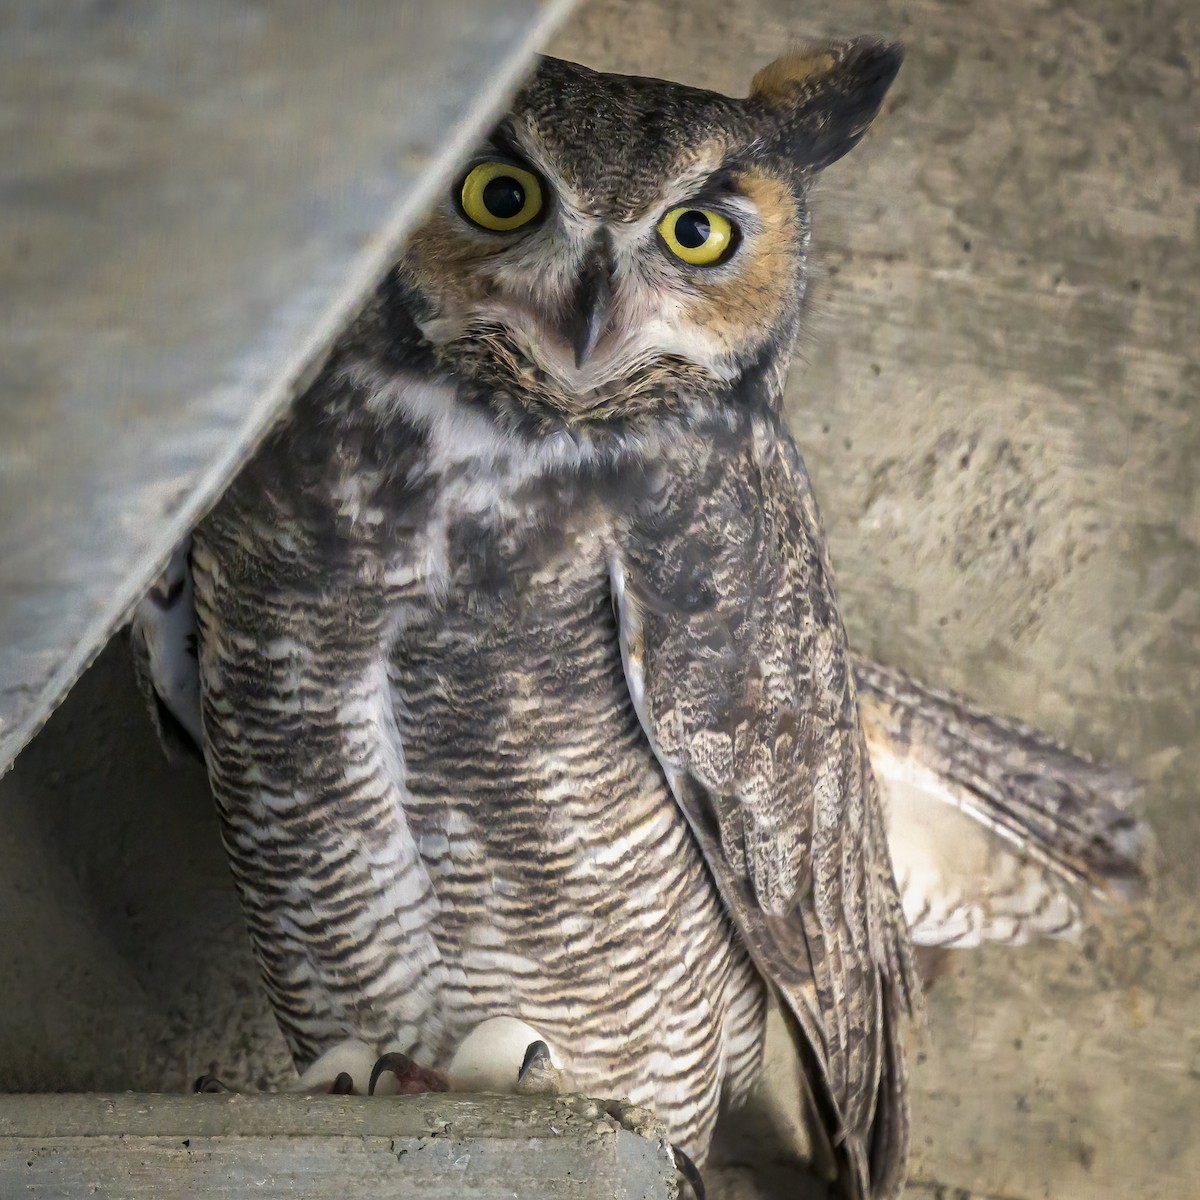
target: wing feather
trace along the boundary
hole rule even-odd
[[[779,990],[795,1020],[820,1091],[827,1135],[843,1156],[847,1195],[892,1196],[902,1184],[907,1128],[899,1018],[917,996],[910,949],[889,860],[880,805],[865,748],[851,671],[823,537],[807,476],[787,430],[766,414],[753,417],[732,437],[682,440],[629,519],[612,565],[629,687],[646,735],[693,830],[740,934],[765,977]]]
[[[1116,766],[1088,761],[1027,724],[985,712],[960,695],[929,687],[899,672],[857,655],[854,665],[870,752],[882,777],[920,786],[932,802],[953,805],[1068,887],[1090,891],[1102,899],[1136,903],[1146,895],[1150,834],[1137,812],[1142,792],[1136,780]]]

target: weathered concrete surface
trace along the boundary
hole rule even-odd
[[[593,1101],[573,1096],[538,1098],[430,1095],[387,1098],[215,1095],[211,1096],[96,1095],[80,1096],[0,1096],[0,1195],[56,1198],[100,1194],[131,1200],[240,1200],[245,1196],[334,1200],[362,1196],[420,1196],[424,1200],[672,1200],[679,1194],[675,1166],[660,1127],[652,1139],[632,1133]]]
[[[148,725],[128,664],[128,651],[120,634],[89,670],[0,785],[0,1091],[179,1091],[199,1075],[214,1071],[238,1086],[273,1087],[296,1078],[261,989],[221,845],[203,767],[197,763],[169,769]]]
[[[1148,781],[1147,811],[1160,840],[1158,907],[1151,920],[1110,925],[1074,946],[962,954],[931,992],[929,1026],[917,1061],[913,1194],[1025,1200],[1118,1200],[1195,1195],[1200,1166],[1200,828],[1193,781],[1200,776],[1200,424],[1191,413],[1200,379],[1200,67],[1200,17],[1192,4],[1099,0],[1086,7],[1027,0],[983,6],[930,0],[878,2],[598,0],[565,30],[556,49],[594,64],[737,89],[795,33],[883,32],[902,35],[911,49],[885,119],[864,145],[826,177],[816,210],[815,250],[822,261],[805,361],[794,372],[791,413],[829,524],[847,621],[863,649],[1135,767]],[[240,1079],[281,1080],[289,1071],[255,983],[199,772],[170,773],[159,762],[118,647],[111,648],[0,786],[0,979],[0,1086],[177,1088],[213,1065]]]

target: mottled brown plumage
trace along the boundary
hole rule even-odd
[[[205,754],[252,937],[280,1023],[301,1067],[348,1038],[443,1070],[480,1023],[506,1016],[537,1030],[568,1086],[652,1107],[681,1148],[703,1161],[722,1101],[737,1105],[760,1072],[768,990],[788,1012],[811,1086],[814,1132],[832,1147],[844,1196],[893,1197],[902,1189],[908,1135],[901,1019],[916,1004],[915,976],[823,535],[808,479],[780,409],[805,289],[810,180],[863,136],[900,64],[897,48],[866,39],[793,54],[758,76],[747,100],[544,60],[308,390],[196,533],[192,550]],[[702,266],[684,257],[728,226],[727,247]],[[500,182],[486,210],[467,184],[482,167]]]
[[[785,430],[766,421],[738,443],[697,446],[632,523],[618,591],[622,622],[630,630],[627,666],[644,724],[753,960],[779,991],[800,1029],[831,1107],[828,1132],[857,1131],[851,1161],[864,1186],[888,1194],[902,1159],[904,1074],[898,1024],[916,1001],[907,935],[892,876],[878,797],[865,747],[826,548],[807,475]]]

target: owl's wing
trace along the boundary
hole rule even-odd
[[[203,744],[196,616],[189,557],[190,538],[176,548],[162,574],[135,609],[130,628],[130,644],[137,680],[150,708],[152,718],[167,757],[173,761],[198,755]]]
[[[808,478],[788,432],[766,415],[754,418],[727,444],[687,442],[649,486],[624,528],[611,567],[628,686],[638,715],[748,950],[799,1026],[825,1130],[843,1162],[843,1186],[847,1196],[891,1197],[902,1188],[907,1139],[906,1083],[899,1026],[902,1013],[920,1003],[910,949],[891,869],[879,801],[864,743],[847,649],[822,533]]]
[[[1019,944],[1038,936],[1075,936],[1084,920],[1081,901],[1089,893],[1108,902],[1136,904],[1146,897],[1150,834],[1136,812],[1140,791],[1135,781],[1118,768],[1087,761],[1028,725],[984,712],[964,697],[933,688],[858,655],[853,664],[872,765],[885,793],[890,850],[915,942],[929,946],[972,946],[989,939]]]
[[[923,684],[901,672],[855,654],[854,669],[873,766],[883,780],[909,783],[941,802],[954,806],[1064,883],[1107,900],[1135,902],[1144,896],[1147,884],[1145,861],[1149,831],[1136,812],[1142,794],[1138,782],[1119,767],[1087,760],[1029,725],[984,711],[963,696]]]

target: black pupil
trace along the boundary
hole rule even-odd
[[[525,204],[525,190],[515,178],[508,176],[499,176],[489,181],[484,187],[482,195],[483,204],[491,215],[499,219],[511,219],[520,213]]]
[[[698,249],[708,241],[711,231],[710,221],[702,211],[690,210],[679,215],[675,227],[675,236],[682,247],[689,249]]]

